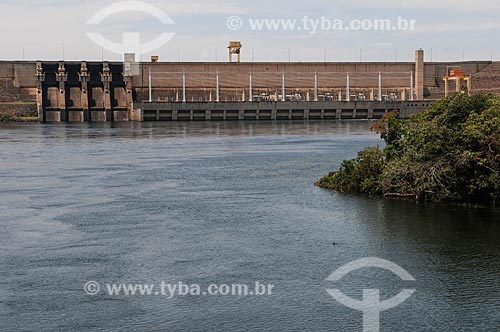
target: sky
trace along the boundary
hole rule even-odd
[[[306,1],[282,0],[181,0],[171,1],[145,0],[140,2],[155,8],[158,16],[132,10],[113,13],[97,24],[87,24],[96,13],[114,4],[125,4],[115,0],[51,0],[0,0],[0,60],[120,60],[124,57],[111,47],[99,45],[86,34],[97,33],[112,43],[121,44],[124,32],[140,33],[141,44],[146,44],[164,33],[176,34],[158,48],[140,55],[137,60],[147,60],[152,55],[159,55],[161,61],[228,61],[227,46],[230,40],[242,41],[242,61],[414,61],[414,50],[421,48],[426,51],[426,61],[500,60],[500,44],[497,39],[500,32],[500,2],[489,0],[418,0],[404,1],[382,0],[310,0]],[[394,27],[400,19],[414,23],[414,29],[391,29],[383,31],[369,27],[376,20],[387,20]],[[258,29],[255,24],[265,19],[275,22],[295,22],[292,27],[266,28]],[[366,29],[353,29],[350,24],[366,22]],[[158,18],[168,16],[173,24],[163,24]],[[337,24],[335,29],[329,27],[333,21]]]

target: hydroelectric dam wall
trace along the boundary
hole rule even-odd
[[[49,61],[0,61],[0,111],[10,110],[37,113],[41,122],[126,121],[293,120],[322,119],[376,119],[387,111],[398,110],[404,116],[423,111],[431,104],[445,95],[445,82],[443,78],[449,74],[449,68],[461,68],[471,77],[472,85],[468,86],[459,81],[449,88],[452,92],[499,91],[500,79],[490,69],[499,65],[490,61],[444,62],[424,62],[424,51],[418,50],[415,55],[415,62],[356,62],[346,63],[328,62],[306,63],[200,63]]]

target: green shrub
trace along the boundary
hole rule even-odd
[[[9,113],[0,113],[0,121],[9,121],[15,118],[14,115],[13,115]]]
[[[316,185],[320,187],[341,192],[361,193],[371,195],[381,194],[379,180],[385,163],[383,151],[377,147],[375,148],[368,148],[358,153],[358,157],[353,160],[348,160],[343,162],[341,168],[337,171],[329,174],[321,179]]]
[[[339,170],[328,175],[317,183],[321,187],[342,192],[414,198],[418,200],[443,201],[454,201],[489,204],[498,204],[500,197],[500,97],[480,94],[471,96],[458,94],[444,99],[426,111],[413,117],[407,121],[400,120],[396,112],[390,112],[371,128],[380,133],[387,144],[383,151],[378,148],[369,148],[362,151],[356,159],[344,162]]]

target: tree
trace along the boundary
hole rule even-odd
[[[480,94],[471,96],[457,94],[444,99],[426,111],[413,117],[407,121],[400,120],[398,112],[389,112],[378,122],[372,126],[372,130],[377,131],[386,143],[385,149],[369,148],[361,151],[356,159],[344,162],[340,170],[331,173],[317,183],[321,187],[343,192],[411,198],[419,200],[442,201],[454,201],[489,204],[498,204],[500,197],[500,97],[489,94]]]

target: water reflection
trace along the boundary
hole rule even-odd
[[[361,331],[361,315],[334,302],[326,292],[325,278],[339,266],[358,258],[375,256],[391,260],[405,268],[417,279],[415,296],[399,307],[382,315],[382,329],[390,331],[496,331],[499,325],[500,215],[496,210],[418,204],[337,194],[318,189],[312,183],[366,146],[382,144],[376,134],[368,132],[369,122],[200,122],[193,123],[58,124],[50,125],[0,124],[0,131],[0,276],[0,331],[126,331],[149,330],[188,331]],[[202,284],[265,281],[276,284],[276,294],[268,298],[178,298],[166,301],[160,298],[87,298],[80,287],[88,280],[115,282],[195,281]],[[377,270],[355,273],[338,285],[348,294],[359,298],[364,287],[380,288],[385,299],[397,294],[404,285],[392,275]]]

